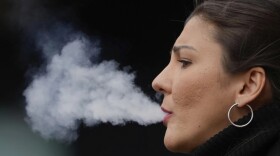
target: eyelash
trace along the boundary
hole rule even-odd
[[[176,60],[182,64],[181,67],[181,68],[185,68],[191,64],[192,62],[188,60],[184,59],[180,59],[182,60]]]

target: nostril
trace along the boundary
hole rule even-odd
[[[171,88],[172,84],[171,83],[171,78],[173,77],[168,76],[170,75],[165,72],[162,72],[167,70],[163,70],[153,81],[152,83],[152,87],[156,92],[160,92],[162,94],[169,93],[171,92]]]
[[[152,87],[155,91],[159,91],[159,88],[155,81],[152,82]]]
[[[154,80],[152,83],[152,87],[155,91],[159,92],[163,92],[163,89],[159,83],[159,82]]]
[[[167,90],[166,91],[167,87],[166,85],[161,85],[164,83],[159,83],[159,81],[153,81],[152,84],[152,88],[157,92],[156,97],[158,97],[163,96],[161,97],[162,99],[164,94],[165,94]]]

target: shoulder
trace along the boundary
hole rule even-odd
[[[277,139],[275,143],[273,144],[272,145],[268,150],[267,155],[265,156],[279,156],[280,154],[280,132],[278,132]]]
[[[240,142],[225,155],[227,156],[254,156],[258,155],[265,156],[280,156],[280,130],[277,128],[273,128],[269,129],[263,129],[254,134]]]

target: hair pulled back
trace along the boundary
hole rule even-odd
[[[223,46],[225,52],[223,58],[224,69],[231,74],[234,74],[246,71],[254,67],[262,67],[264,70],[272,88],[273,98],[272,100],[280,102],[280,0],[207,0],[198,5],[190,16],[189,19],[194,16],[199,16],[204,20],[214,25],[215,29],[214,36],[217,42]]]

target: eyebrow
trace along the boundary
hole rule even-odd
[[[182,49],[188,49],[193,51],[197,51],[194,47],[187,45],[176,45],[178,46],[173,46],[172,51],[174,52],[178,52]]]

